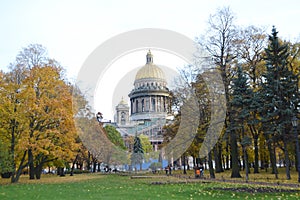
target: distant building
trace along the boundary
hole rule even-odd
[[[134,83],[134,87],[128,95],[130,99],[130,107],[123,98],[116,107],[116,113],[115,118],[117,129],[125,139],[130,135],[141,134],[147,135],[153,146],[154,150],[158,150],[158,145],[162,143],[163,139],[161,130],[169,116],[171,116],[171,96],[163,70],[153,63],[153,56],[149,50],[146,56],[146,63],[136,74]]]

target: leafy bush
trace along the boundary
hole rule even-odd
[[[154,163],[150,163],[152,164],[148,167],[153,170],[157,170],[158,168],[162,168],[162,164],[159,162],[152,162]]]

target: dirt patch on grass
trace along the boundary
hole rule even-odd
[[[67,175],[63,177],[62,177],[55,175],[42,175],[42,178],[38,180],[29,180],[29,177],[27,176],[21,176],[21,177],[18,183],[21,184],[49,184],[66,183],[73,182],[86,181],[94,179],[98,179],[102,177],[101,174],[77,174],[73,176]],[[10,179],[0,179],[0,185],[12,184],[10,182]]]
[[[300,190],[294,189],[279,188],[263,187],[235,187],[237,188],[229,187],[215,187],[208,190],[217,190],[226,191],[239,192],[256,193],[293,193],[300,192]]]

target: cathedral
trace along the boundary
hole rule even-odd
[[[116,107],[116,111],[115,120],[117,129],[124,138],[131,135],[137,135],[142,134],[147,135],[155,151],[158,149],[158,145],[162,143],[163,139],[162,132],[162,128],[166,123],[171,114],[171,96],[163,70],[153,63],[153,56],[150,49],[146,56],[146,64],[140,69],[138,71],[135,77],[133,88],[128,95],[130,99],[130,107],[128,104],[123,98]]]

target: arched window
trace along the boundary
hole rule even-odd
[[[121,115],[121,125],[125,125],[126,123],[126,116],[125,112],[122,112]]]

